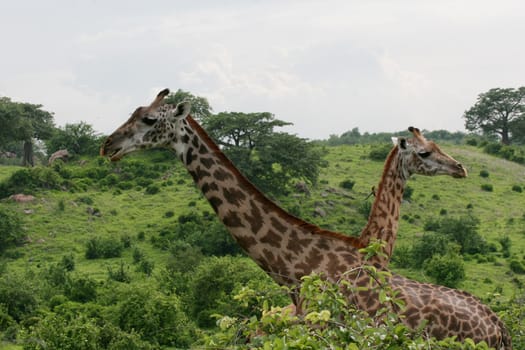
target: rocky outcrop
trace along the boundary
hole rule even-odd
[[[59,150],[53,153],[50,157],[48,161],[48,164],[51,165],[55,160],[60,159],[65,162],[69,159],[70,155],[68,151],[65,149],[61,150]]]

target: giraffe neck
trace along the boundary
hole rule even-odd
[[[368,221],[359,238],[362,245],[366,246],[373,240],[381,240],[386,243],[384,250],[386,256],[376,256],[375,258],[382,266],[386,266],[393,252],[393,249],[397,234],[400,209],[405,185],[409,175],[403,168],[402,158],[398,156],[400,151],[396,145],[392,150],[386,160],[381,180],[375,195],[375,199],[370,212]]]
[[[195,120],[188,116],[183,122],[186,135],[173,140],[172,147],[175,151],[222,222],[245,252],[279,284],[294,285],[300,283],[300,278],[314,271],[323,272],[335,278],[350,269],[363,263],[358,239],[341,234],[323,230],[288,213],[271,201],[259,191],[239,172]]]

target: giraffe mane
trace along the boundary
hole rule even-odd
[[[220,149],[217,145],[200,125],[189,115],[186,118],[192,129],[196,131],[209,148],[211,152],[215,154],[229,169],[233,173],[234,173],[242,186],[249,189],[254,194],[258,201],[275,210],[281,218],[283,218],[297,226],[306,229],[312,233],[344,241],[359,249],[364,247],[357,237],[348,236],[344,234],[323,229],[318,226],[305,221],[289,213],[279,206],[265,195],[238,170],[231,161]]]
[[[377,206],[379,205],[379,194],[383,191],[384,187],[385,182],[386,184],[385,178],[388,174],[387,173],[387,169],[389,169],[393,160],[398,153],[399,152],[399,148],[396,144],[392,149],[387,157],[386,162],[385,160],[382,176],[377,189],[375,192],[375,196],[376,198],[373,203],[372,207],[370,210],[370,212],[377,210]],[[368,223],[362,231],[362,233],[366,232],[369,228],[369,227]]]

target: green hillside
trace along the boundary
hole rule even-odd
[[[168,289],[179,298],[181,305],[192,298],[184,288],[187,278],[183,274],[197,257],[211,261],[203,240],[208,239],[204,231],[195,239],[179,229],[187,221],[195,220],[196,228],[201,223],[223,237],[214,237],[213,245],[222,244],[225,251],[235,251],[224,230],[218,229],[211,209],[179,162],[162,152],[148,152],[131,156],[113,165],[99,158],[55,166],[29,178],[34,187],[25,191],[37,197],[32,203],[17,203],[4,198],[0,203],[0,209],[12,210],[23,219],[24,241],[22,245],[5,250],[0,259],[0,274],[5,282],[13,276],[22,276],[28,288],[38,289],[45,285],[45,292],[38,295],[34,305],[48,311],[39,311],[36,318],[43,318],[53,307],[47,303],[58,295],[69,296],[70,290],[50,281],[53,269],[69,257],[75,262],[71,280],[77,282],[83,278],[93,282],[98,295],[89,301],[119,311],[123,304],[117,298],[136,289]],[[459,287],[487,301],[493,293],[501,294],[501,300],[510,300],[523,282],[524,276],[510,269],[510,260],[525,264],[525,193],[517,191],[525,186],[525,167],[483,153],[476,147],[441,144],[443,150],[465,165],[469,172],[467,179],[413,176],[408,183],[413,192],[402,206],[397,248],[409,247],[423,235],[425,223],[432,219],[457,218],[469,215],[479,219],[478,231],[492,249],[485,257],[477,255],[465,255],[466,276]],[[326,147],[327,166],[322,169],[320,180],[308,195],[294,190],[276,201],[291,212],[322,227],[357,236],[366,222],[366,207],[374,198],[365,199],[380,178],[384,163],[368,159],[373,145]],[[108,258],[87,258],[87,249],[101,240],[119,245],[120,255]],[[183,246],[187,255],[174,253],[177,246],[167,246],[175,231],[178,238],[190,243],[194,240],[203,246],[204,255],[190,255],[188,246]],[[257,281],[252,283],[271,292],[276,290],[262,272],[244,257],[240,261]],[[421,269],[400,268],[393,263],[392,270],[418,280],[433,282]],[[11,175],[22,168],[0,165],[0,182],[7,183]],[[500,238],[510,238],[510,257],[503,257]],[[356,182],[351,190],[340,187],[344,180]],[[120,271],[127,279],[123,285],[113,276]],[[230,290],[224,292],[221,300],[226,300]],[[487,184],[492,185],[492,190],[482,189]],[[168,264],[172,275],[166,277]],[[10,332],[8,325],[0,330]],[[237,291],[240,287],[236,285],[230,287]],[[480,176],[481,170],[489,176]],[[184,282],[176,281],[178,275]]]

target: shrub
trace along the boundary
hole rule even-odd
[[[498,241],[501,245],[502,249],[502,254],[504,258],[506,258],[510,257],[511,253],[510,254],[510,249],[512,245],[512,242],[509,236],[503,236],[498,239]]]
[[[493,186],[490,184],[483,184],[482,183],[481,188],[483,191],[492,192],[493,190]]]
[[[487,170],[483,169],[482,169],[479,174],[480,177],[484,178],[488,178],[489,176],[489,172]]]
[[[425,261],[431,258],[434,254],[445,255],[451,250],[455,249],[455,247],[449,245],[449,239],[445,235],[437,233],[430,232],[426,232],[420,239],[414,242],[411,252],[411,256],[413,263],[413,267],[421,267]]]
[[[488,245],[484,238],[477,232],[480,221],[479,219],[471,215],[468,215],[460,217],[444,217],[439,220],[430,220],[425,223],[424,228],[425,230],[437,232],[441,233],[453,239],[460,247],[460,251],[463,255],[464,253],[473,254],[479,253],[483,254],[489,251]]]
[[[512,187],[512,191],[514,191],[520,193],[522,192],[522,187],[519,185],[513,185]]]
[[[124,247],[121,241],[115,238],[108,238],[92,237],[86,244],[86,250],[85,257],[88,259],[107,258],[120,257],[122,253]]]
[[[403,199],[406,200],[410,200],[414,191],[414,189],[412,187],[408,186],[406,186],[403,193]]]
[[[155,265],[153,261],[152,260],[142,259],[137,267],[136,271],[141,272],[147,275],[147,276],[151,276],[152,273]]]
[[[368,219],[369,217],[372,206],[372,203],[368,201],[365,201],[360,203],[357,208],[358,213],[360,213],[361,214],[363,218]]]
[[[11,210],[6,208],[0,207],[0,253],[4,251],[7,247],[21,243],[23,239],[24,235],[23,226],[23,222],[21,216],[15,212]]]
[[[9,316],[16,321],[19,322],[37,309],[38,304],[37,297],[38,294],[36,288],[32,285],[30,280],[24,276],[13,274],[6,274],[0,277],[0,304],[3,304]]]
[[[345,189],[348,190],[352,190],[355,184],[355,181],[346,179],[348,180],[343,180],[339,185],[340,187]]]
[[[77,200],[78,201],[87,205],[92,205],[94,204],[94,200],[89,196],[80,196],[82,197],[78,197]]]
[[[146,189],[145,193],[151,195],[157,194],[160,190],[159,186],[154,184],[150,184]]]
[[[241,288],[244,285],[259,286],[256,290],[276,292],[279,288],[271,282],[270,278],[255,264],[245,258],[227,256],[223,257],[210,257],[201,262],[194,270],[187,284],[185,293],[186,303],[189,307],[189,313],[194,320],[202,327],[210,327],[214,325],[215,321],[211,315],[219,313],[249,314],[251,310],[251,305],[241,303],[233,297]]]
[[[65,307],[61,307],[60,313],[46,313],[39,322],[22,333],[21,337],[25,350],[64,349],[113,349],[117,350],[122,349],[138,350],[139,349],[150,350],[156,348],[140,338],[140,336],[132,329],[128,334],[99,316],[93,317],[87,312],[83,310],[70,310]]]
[[[426,274],[434,278],[437,283],[448,287],[455,288],[465,277],[465,272],[464,263],[461,257],[456,254],[449,254],[445,255],[435,255],[424,264],[424,270]]]
[[[510,262],[509,266],[512,272],[519,274],[525,274],[525,265],[520,261],[516,259],[512,259]]]
[[[108,278],[115,281],[125,283],[130,283],[131,281],[131,277],[129,274],[129,266],[125,266],[124,262],[122,261],[121,261],[118,269],[114,270],[113,270],[111,266],[108,266]]]
[[[141,334],[142,339],[164,346],[180,348],[189,348],[191,341],[194,337],[194,326],[185,314],[183,306],[176,295],[165,295],[158,292],[147,289],[134,288],[130,290],[128,295],[124,295],[117,308],[117,312],[116,317],[118,324],[122,330],[129,332],[135,331]]]
[[[117,184],[117,187],[122,190],[129,190],[133,188],[133,183],[128,181],[122,181]]]
[[[97,295],[96,284],[95,280],[91,279],[90,277],[84,276],[68,276],[65,288],[64,293],[70,300],[84,303],[90,301],[95,300]]]
[[[389,144],[383,144],[385,145],[378,146],[374,146],[370,152],[369,153],[368,157],[372,160],[379,161],[383,161],[386,159],[392,148],[393,147]]]
[[[133,263],[137,263],[141,261],[144,257],[145,255],[139,248],[135,248],[133,251],[132,255],[133,259]]]

